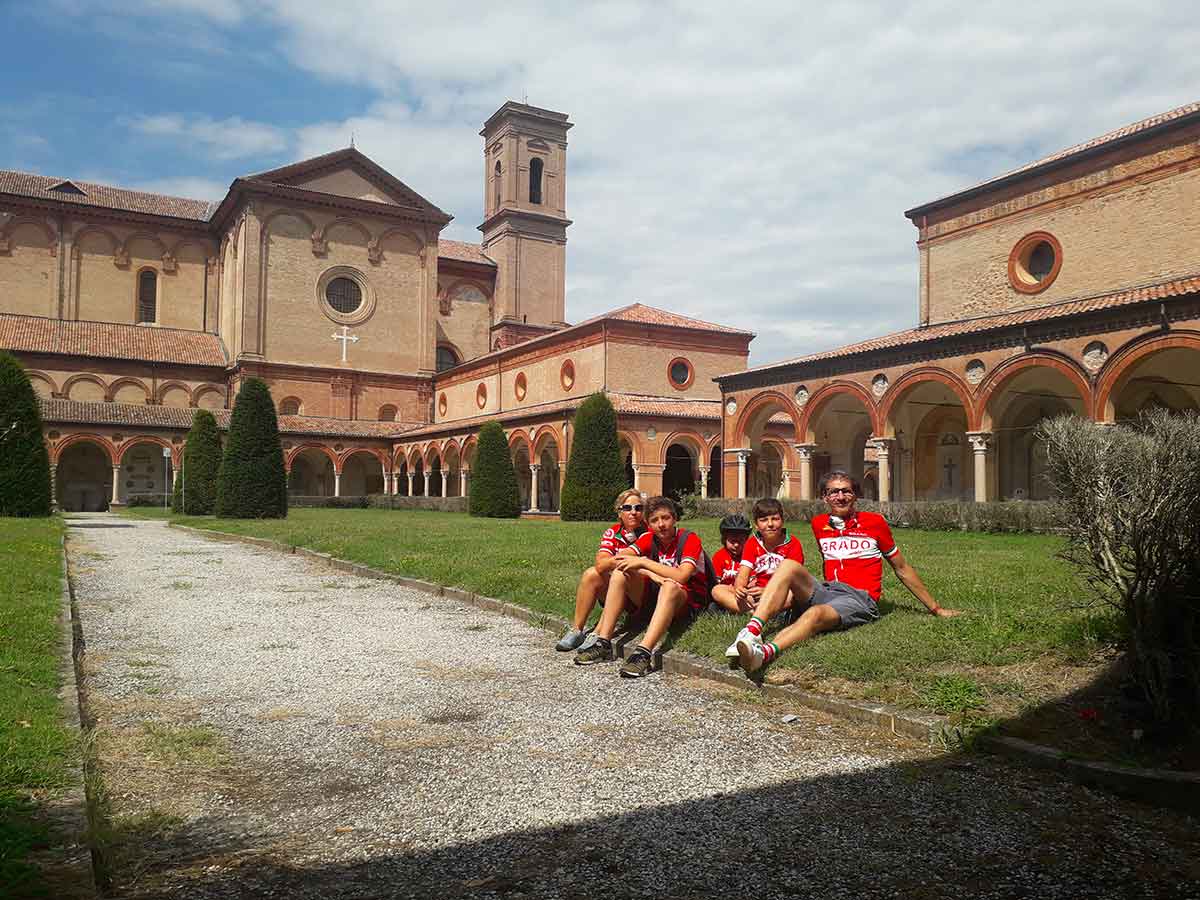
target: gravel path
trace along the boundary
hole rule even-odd
[[[70,549],[87,650],[88,691],[114,824],[115,897],[778,897],[1200,897],[1200,847],[1195,821],[1118,800],[984,757],[949,756],[822,715],[759,702],[747,694],[685,679],[619,680],[612,665],[580,669],[550,648],[551,636],[515,621],[384,583],[331,571],[297,557],[194,537],[153,522],[97,517],[71,520]]]

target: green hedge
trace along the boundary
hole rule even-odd
[[[10,353],[0,353],[0,516],[17,517],[49,516],[51,512],[51,495],[49,457],[42,435],[42,425],[36,396],[24,368]]]
[[[249,378],[241,386],[232,413],[227,442],[218,477],[215,514],[223,518],[282,518],[287,516],[287,493],[286,474],[274,405],[267,385],[261,379]]]
[[[483,425],[479,433],[475,458],[471,473],[469,496],[469,511],[471,515],[496,518],[514,518],[520,516],[521,508],[519,490],[506,437],[499,423],[492,421]]]
[[[1057,503],[1045,501],[999,501],[983,503],[948,501],[900,501],[885,503],[860,500],[857,508],[882,513],[892,525],[926,530],[949,531],[1032,533],[1055,533],[1061,529],[1061,508]],[[741,512],[749,516],[755,499],[742,500],[723,498],[702,499],[695,495],[685,495],[682,505],[686,517],[720,517],[730,512]],[[810,521],[814,516],[828,510],[823,501],[784,500],[783,504],[788,521]]]
[[[626,477],[618,442],[616,413],[605,393],[594,393],[580,407],[574,419],[574,433],[561,496],[560,512],[562,520],[610,520],[613,516],[613,505],[616,497],[626,486]]]
[[[172,511],[189,515],[211,515],[215,508],[217,483],[222,457],[219,432],[215,417],[207,410],[196,410],[192,427],[187,436],[181,470],[176,474],[175,489],[172,501]]]

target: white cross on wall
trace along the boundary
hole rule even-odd
[[[342,363],[347,362],[347,353],[348,343],[352,342],[356,343],[360,340],[358,336],[351,336],[348,332],[348,326],[343,325],[340,334],[336,333],[332,335],[332,339],[337,340],[342,342]]]

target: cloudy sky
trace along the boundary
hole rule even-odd
[[[7,87],[0,102],[0,167],[206,198],[221,197],[232,178],[348,145],[352,132],[359,148],[454,217],[443,236],[477,242],[482,203],[479,125],[507,98],[570,113],[567,315],[572,322],[634,300],[753,330],[752,363],[761,364],[912,326],[916,318],[916,233],[902,211],[1143,117],[1200,99],[1200,19],[1188,1],[880,2],[493,3],[414,4],[366,0],[44,0],[35,4],[3,3]]]

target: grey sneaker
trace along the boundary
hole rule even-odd
[[[555,645],[555,651],[566,652],[573,651],[579,649],[591,632],[591,629],[585,628],[579,631],[569,626],[565,633]]]
[[[574,661],[575,665],[589,665],[612,661],[614,657],[611,641],[603,640],[598,640],[589,647],[578,651]]]

